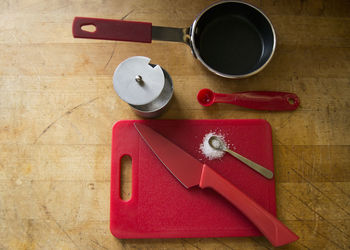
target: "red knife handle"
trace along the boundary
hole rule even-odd
[[[262,233],[271,243],[274,246],[281,246],[295,241],[300,238],[290,230],[281,222],[279,220],[242,192],[231,183],[216,172],[206,165],[204,165],[199,186],[202,188],[211,188],[219,193],[229,201],[245,215]]]
[[[72,31],[75,38],[80,38],[99,39],[106,40],[127,41],[138,42],[151,43],[152,39],[152,24],[145,22],[139,22],[118,20],[108,19],[92,18],[82,17],[75,17],[73,21]],[[87,26],[91,25],[95,26],[96,30],[92,32],[88,31],[82,29],[83,26]]]

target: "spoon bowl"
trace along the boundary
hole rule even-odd
[[[226,148],[225,144],[219,137],[215,136],[211,136],[208,141],[210,146],[214,149],[217,150],[224,151]]]
[[[212,106],[210,105],[214,104],[215,94],[212,90],[208,89],[202,89],[198,92],[197,97],[197,99],[200,104],[204,106]]]

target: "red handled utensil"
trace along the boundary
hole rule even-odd
[[[270,21],[264,13],[257,8],[247,3],[236,1],[231,1],[226,0],[216,2],[200,12],[190,27],[180,28],[155,26],[148,22],[142,22],[108,19],[81,17],[75,17],[72,28],[73,36],[79,38],[125,41],[150,43],[154,40],[186,43],[191,49],[195,57],[210,71],[220,76],[228,78],[239,78],[248,77],[261,71],[270,61],[274,53],[276,45],[276,37],[274,29]],[[95,30],[90,32],[83,26],[94,26]]]
[[[197,95],[197,99],[200,104],[204,106],[210,106],[215,103],[225,103],[232,104],[252,109],[261,110],[278,111],[282,111],[295,110],[300,105],[300,101],[297,95],[293,93],[284,92],[264,91],[255,91],[239,92],[230,94],[216,93],[209,89],[201,89]]]
[[[134,123],[134,126],[145,142],[157,157],[174,176],[188,189],[195,186],[202,188],[212,188],[224,197],[247,217],[262,233],[274,246],[281,246],[296,241],[299,237],[290,230],[280,221],[257,203],[241,191],[231,183],[208,166],[202,163],[164,137],[145,125],[138,123]]]

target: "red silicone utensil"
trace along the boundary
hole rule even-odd
[[[209,89],[202,89],[198,92],[197,99],[200,104],[204,106],[210,106],[215,103],[225,103],[232,104],[252,109],[260,110],[279,111],[283,111],[294,110],[300,105],[300,101],[297,95],[293,93],[284,92],[264,91],[257,91],[239,92],[230,94],[216,93]]]
[[[290,230],[281,222],[275,217],[241,191],[230,182],[220,175],[215,171],[205,164],[203,164],[164,137],[145,125],[138,123],[133,124],[146,143],[168,170],[187,188],[198,186],[201,188],[212,188],[224,197],[243,213],[263,234],[274,246],[281,246],[296,241],[299,237]]]
[[[72,28],[73,36],[77,38],[101,39],[108,40],[129,41],[151,43],[152,39],[152,24],[147,22],[141,22],[107,19],[97,18],[79,17],[75,17]],[[89,25],[95,26],[96,30],[92,32],[86,31],[82,29],[83,26],[87,26]]]

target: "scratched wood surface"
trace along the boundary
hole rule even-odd
[[[350,245],[350,77],[350,2],[346,0],[322,1],[288,1],[256,0],[248,1],[263,10],[270,18],[275,27],[278,39],[276,52],[272,61],[261,73],[248,79],[238,80],[223,79],[210,73],[194,59],[188,47],[184,44],[157,42],[147,44],[78,39],[72,39],[71,26],[74,16],[81,16],[146,21],[161,26],[186,27],[190,25],[198,13],[213,1],[195,0],[191,1],[137,0],[131,1],[113,0],[76,1],[2,0],[0,4],[0,249],[252,249],[271,249],[271,245],[263,237],[249,238],[169,239],[118,240],[109,233],[109,199],[111,127],[118,120],[139,118],[117,96],[112,87],[112,75],[117,65],[126,58],[137,55],[150,57],[153,63],[161,65],[169,72],[174,82],[175,96],[168,110],[160,119],[205,119],[263,118],[270,122],[273,132],[278,217],[300,236],[300,240],[281,249],[349,249]],[[268,90],[296,92],[302,101],[298,111],[281,113],[252,111],[230,105],[218,105],[212,108],[203,108],[195,101],[196,91],[205,87],[221,92]]]

